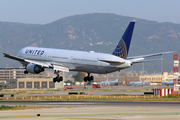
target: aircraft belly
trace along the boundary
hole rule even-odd
[[[80,71],[90,73],[104,74],[116,71],[119,69],[112,67],[97,66],[85,65],[83,65],[73,64],[73,67],[69,67],[69,70],[72,71]],[[68,64],[67,66],[69,66]]]

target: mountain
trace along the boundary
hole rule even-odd
[[[8,23],[10,22],[0,22],[0,67],[17,67],[21,65],[17,62],[4,58],[2,53],[7,53],[11,54],[16,55],[21,48],[28,46],[33,46],[64,49],[78,50],[87,51],[91,51],[107,53],[112,53],[124,32],[130,21],[136,21],[136,23],[134,31],[128,56],[134,56],[159,52],[170,51],[178,51],[175,53],[180,53],[180,24],[168,23],[163,23],[130,17],[127,17],[119,15],[106,13],[91,13],[93,14],[88,14],[69,16],[47,24],[42,25],[36,24]],[[154,62],[144,63],[144,70],[151,73],[156,72],[161,72],[161,61],[156,61]],[[163,71],[167,71],[169,72],[173,70],[173,54],[163,55]],[[142,64],[138,64],[126,70],[142,71]]]

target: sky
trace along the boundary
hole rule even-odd
[[[0,21],[3,22],[17,22],[21,23],[38,24],[44,24],[52,22],[62,18],[74,15],[92,13],[114,13],[114,14],[126,16],[133,17],[160,22],[169,22],[176,23],[180,24],[180,14],[179,16],[180,8],[180,0],[0,0]]]

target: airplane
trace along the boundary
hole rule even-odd
[[[90,81],[88,82],[93,81],[94,77],[89,75],[92,73],[103,74],[107,74],[112,72],[119,71],[123,69],[131,67],[132,65],[136,63],[147,62],[156,60],[158,59],[145,60],[144,61],[145,57],[149,57],[161,55],[166,54],[172,52],[164,52],[138,56],[131,57],[127,57],[129,52],[130,44],[134,28],[135,22],[130,22],[127,28],[112,54],[102,53],[97,53],[93,51],[86,52],[82,51],[78,51],[61,49],[44,48],[38,47],[26,47],[21,49],[16,56],[5,53],[3,53],[5,57],[18,61],[25,66],[25,69],[24,74],[32,73],[33,74],[38,74],[44,71],[45,69],[46,68],[53,69],[55,75],[56,73],[57,77],[53,78],[53,82],[58,82],[63,81],[63,77],[58,74],[63,71],[65,72],[74,71],[85,72],[88,74],[84,79],[85,82]]]
[[[169,81],[164,81],[160,84],[169,86],[170,85],[174,85],[174,81],[173,80]]]
[[[107,81],[109,80],[99,82],[98,84],[101,84],[101,86],[114,85],[116,85],[118,82],[118,78],[117,76],[116,80],[112,81]]]
[[[130,82],[126,85],[131,86],[141,86],[145,85],[145,80],[143,79],[140,81]]]

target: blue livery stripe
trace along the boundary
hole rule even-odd
[[[112,54],[119,57],[126,59],[128,55],[130,44],[132,36],[135,23],[136,22],[130,22],[127,28],[122,37],[122,38],[119,42],[117,46]]]

